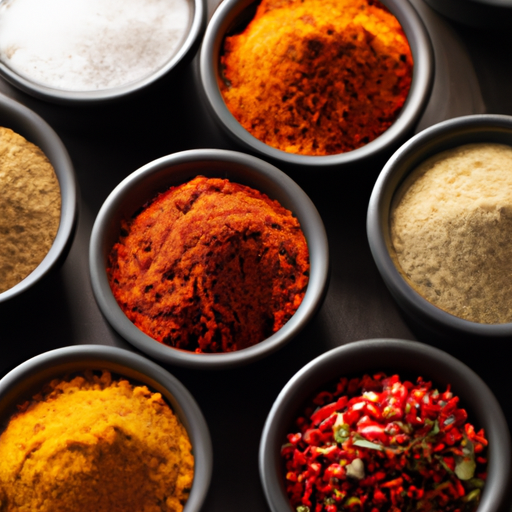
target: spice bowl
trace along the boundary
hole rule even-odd
[[[300,332],[313,317],[322,303],[327,288],[329,264],[327,239],[323,223],[315,206],[304,192],[292,179],[272,165],[252,156],[232,151],[213,149],[200,149],[180,152],[163,157],[147,164],[130,175],[117,186],[103,204],[94,223],[90,243],[90,272],[93,291],[100,310],[115,330],[125,339],[148,356],[169,364],[202,369],[221,369],[243,365],[269,355],[287,343]],[[110,285],[107,269],[110,254],[114,245],[119,239],[122,221],[128,219],[152,198],[171,187],[186,183],[198,176],[227,179],[232,183],[251,188],[278,202],[299,221],[309,252],[309,280],[300,305],[283,326],[263,340],[248,347],[237,346],[238,350],[210,351],[187,350],[158,341],[140,330],[127,316],[117,302]],[[234,295],[233,285],[229,283],[230,291],[225,292],[229,298]],[[215,268],[224,268],[224,255]],[[215,292],[210,290],[204,292],[206,298]],[[179,246],[188,247],[181,237]],[[194,324],[206,322],[197,318]],[[222,315],[230,314],[223,309]],[[194,283],[196,279],[185,278]],[[169,281],[169,287],[176,286]],[[200,318],[207,313],[200,313]],[[233,309],[232,305],[224,307]]]
[[[53,244],[44,258],[35,269],[22,280],[10,288],[0,293],[0,304],[18,297],[39,283],[54,270],[58,268],[67,256],[75,234],[78,212],[78,189],[73,165],[64,145],[56,133],[44,120],[31,110],[15,101],[4,96],[0,95],[0,126],[10,129],[41,149],[53,166],[60,190],[61,202],[60,223]],[[1,187],[8,187],[4,182]],[[7,243],[4,237],[2,243]]]
[[[187,432],[192,448],[192,452],[195,460],[193,482],[189,497],[184,507],[184,512],[196,512],[200,510],[206,498],[212,474],[212,446],[208,428],[201,411],[190,392],[172,375],[161,367],[142,356],[121,348],[96,345],[81,345],[56,349],[36,356],[24,362],[5,375],[0,381],[0,418],[2,429],[6,427],[7,421],[20,404],[32,399],[52,380],[82,374],[87,371],[99,372],[106,371],[110,372],[113,378],[127,379],[132,385],[146,385],[152,393],[160,393]]]
[[[456,304],[458,308],[449,311],[443,305],[427,300],[426,296],[402,269],[402,264],[398,262],[397,253],[392,241],[391,225],[393,202],[402,183],[424,161],[441,153],[464,145],[482,143],[512,145],[512,117],[499,115],[471,115],[448,120],[428,128],[407,141],[387,162],[377,180],[370,198],[367,219],[367,233],[372,255],[385,284],[407,319],[418,331],[444,343],[495,341],[512,340],[512,322],[494,323],[478,317],[464,317],[463,310],[473,305],[469,289]],[[480,254],[478,262],[491,261],[488,257],[498,250],[498,241],[489,243],[488,256],[482,258],[480,252],[470,244],[473,237],[464,236],[460,245],[454,245],[460,239],[454,235],[449,235],[450,243],[444,247],[457,247],[457,251],[451,256],[449,252],[435,268],[446,272],[448,278],[459,275],[457,289],[469,282],[470,276],[460,272],[474,267],[473,257]],[[482,188],[471,203],[486,211],[498,211],[500,207],[494,206],[492,197],[488,200],[489,204],[480,206],[484,196]],[[439,297],[449,294],[455,296],[454,285],[442,285],[446,287],[435,288]],[[485,284],[482,288],[482,297],[487,296],[488,305],[494,303],[496,298]],[[486,276],[488,271],[482,266],[479,272],[472,272],[472,276],[481,275]],[[417,261],[418,269],[426,264],[419,253]],[[432,205],[433,211],[446,203],[444,199]],[[434,265],[429,272],[429,282],[433,283]],[[432,233],[423,235],[424,240],[431,240]],[[452,197],[460,197],[459,190],[453,192]],[[466,262],[457,265],[447,261]],[[476,240],[480,244],[483,239],[479,236]],[[477,168],[482,164],[477,162],[473,167]],[[454,214],[452,223],[457,220]],[[442,185],[435,185],[439,190]],[[491,232],[486,227],[484,232]]]
[[[243,126],[231,112],[223,97],[222,85],[226,80],[221,59],[224,53],[224,42],[227,36],[239,33],[254,16],[258,3],[253,0],[226,0],[221,3],[208,24],[200,51],[199,72],[203,101],[213,120],[228,137],[243,150],[262,157],[273,162],[287,172],[298,172],[304,170],[312,170],[353,168],[357,165],[380,162],[389,156],[410,134],[421,117],[429,98],[433,82],[434,60],[431,41],[423,23],[413,6],[409,3],[395,0],[383,0],[383,4],[395,16],[402,28],[409,43],[413,61],[412,80],[407,98],[394,122],[382,133],[368,143],[354,149],[332,154],[312,154],[307,152],[301,153],[291,149],[278,149],[277,145],[271,145],[260,140]],[[279,105],[290,97],[285,94],[275,104]],[[274,113],[270,114],[265,109],[266,115],[261,118],[273,118]],[[314,103],[319,99],[307,97]],[[291,42],[290,52],[295,51]],[[339,128],[334,128],[333,133],[337,132]],[[307,131],[309,127],[302,127]]]
[[[300,416],[308,419],[315,406],[303,417],[305,405],[321,392],[333,389],[342,377],[359,379],[366,375],[374,376],[378,372],[384,372],[387,376],[398,375],[401,382],[408,381],[414,385],[420,375],[424,382],[432,382],[432,389],[443,393],[449,385],[452,395],[459,398],[458,407],[466,410],[468,422],[478,431],[483,428],[487,442],[487,475],[478,506],[478,512],[506,510],[508,502],[508,482],[511,476],[510,457],[510,436],[505,418],[497,400],[482,379],[467,366],[452,356],[436,348],[417,342],[394,339],[371,339],[349,343],[329,351],[313,360],[294,375],[278,395],[269,413],[261,437],[259,453],[259,469],[264,491],[270,510],[279,512],[296,510],[290,503],[286,490],[286,472],[294,472],[293,468],[286,468],[281,452],[282,448],[293,442],[288,435],[301,431],[294,421]],[[372,493],[380,486],[385,495],[390,485],[383,485],[388,479],[384,471],[374,485],[365,488],[365,493]],[[310,471],[309,475],[318,474],[320,478],[328,464],[335,460],[318,456],[318,466],[323,466],[319,473]],[[363,449],[378,449],[376,442],[359,442]],[[326,403],[346,395],[345,391]],[[376,406],[380,407],[380,398],[374,397]],[[353,428],[349,418],[348,433]],[[354,474],[352,481],[362,478]],[[300,455],[293,460],[300,462]],[[372,472],[368,464],[367,474]],[[338,497],[344,502],[341,492]],[[336,443],[345,441],[336,439]],[[333,503],[331,499],[325,503]],[[353,494],[348,494],[346,500]]]
[[[19,0],[0,8],[0,25],[2,29],[0,40],[0,75],[15,87],[32,96],[52,103],[82,106],[110,103],[122,99],[128,99],[147,90],[165,78],[178,76],[182,68],[192,60],[199,46],[206,24],[207,0],[176,0],[172,2],[112,2],[95,6],[87,2],[63,8],[57,2],[50,2],[32,12],[32,6]],[[31,17],[40,21],[36,24],[30,24]]]

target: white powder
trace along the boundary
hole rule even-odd
[[[0,59],[13,70],[29,79],[51,87],[77,91],[85,91],[105,89],[127,84],[145,77],[165,65],[179,48],[188,31],[191,15],[190,0],[4,0],[0,5]]]
[[[398,262],[405,276],[416,290],[428,300],[442,309],[456,316],[479,323],[499,323],[512,322],[512,147],[498,144],[471,144],[444,152],[426,161],[406,179],[394,200],[391,213],[391,235]]]

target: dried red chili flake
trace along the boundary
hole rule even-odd
[[[282,450],[285,466],[287,493],[297,512],[333,512],[346,511],[369,512],[434,512],[467,512],[476,510],[486,477],[486,450],[487,442],[483,428],[477,432],[467,421],[467,412],[459,406],[459,398],[453,395],[449,387],[442,393],[420,377],[415,384],[409,381],[402,382],[397,374],[389,377],[382,373],[352,379],[342,378],[333,387],[332,391],[323,390],[316,395],[296,422],[298,431],[289,434]]]

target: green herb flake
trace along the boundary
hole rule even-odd
[[[384,448],[380,445],[369,441],[365,439],[357,439],[352,443],[356,446],[361,447],[378,450],[382,451]]]
[[[357,497],[353,496],[349,498],[348,498],[345,504],[348,508],[349,507],[356,505],[361,505],[361,500]]]
[[[462,497],[462,501],[466,502],[475,501],[479,499],[481,493],[480,489],[473,489],[473,490],[466,495],[467,496]]]
[[[434,423],[434,425],[432,429],[429,433],[431,435],[435,435],[439,433],[440,431],[439,425],[437,420],[435,420]]]
[[[333,430],[334,438],[337,443],[342,444],[349,439],[350,435],[350,428],[348,424],[343,424],[339,425],[334,425]]]
[[[476,464],[473,458],[465,458],[456,462],[455,471],[456,476],[461,480],[469,480],[473,478],[476,468]]]

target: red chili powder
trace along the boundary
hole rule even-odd
[[[141,330],[156,340],[174,347],[199,352],[229,352],[254,345],[279,330],[297,310],[305,294],[309,272],[309,255],[306,241],[297,219],[277,202],[256,190],[224,179],[198,177],[158,196],[134,218],[124,223],[120,238],[111,251],[108,272],[110,284],[115,298],[129,319]]]

